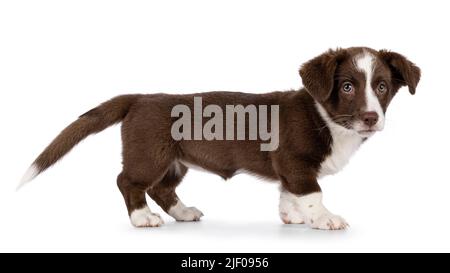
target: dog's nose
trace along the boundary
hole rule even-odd
[[[370,127],[376,124],[378,120],[378,114],[376,112],[372,111],[368,112],[364,112],[362,115],[362,119],[365,125],[366,125]]]

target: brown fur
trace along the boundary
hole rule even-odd
[[[132,104],[136,102],[140,95],[123,95],[108,101],[80,116],[78,120],[75,121],[63,130],[36,159],[34,163],[39,167],[39,171],[42,172],[52,165],[73,148],[77,144],[87,136],[101,131],[114,124],[119,122],[124,118]]]
[[[356,70],[352,61],[354,56],[367,49],[378,58],[374,76],[387,82],[389,91],[378,98],[385,112],[389,103],[401,86],[408,85],[410,92],[414,93],[420,77],[420,70],[400,54],[363,48],[331,50],[302,65],[300,72],[305,88],[297,91],[277,92],[262,94],[253,94],[233,92],[213,92],[184,95],[155,94],[151,95],[128,95],[116,97],[85,113],[76,121],[67,127],[44,151],[34,162],[41,172],[56,162],[86,136],[98,132],[115,123],[122,121],[123,159],[123,169],[116,180],[124,198],[129,213],[146,205],[145,192],[166,211],[178,201],[175,189],[188,170],[180,161],[197,165],[226,179],[232,177],[236,171],[242,169],[273,180],[280,180],[283,188],[294,194],[303,195],[321,190],[317,181],[318,172],[322,162],[331,152],[331,134],[316,108],[314,103],[320,103],[327,111],[332,118],[347,115],[352,117],[335,121],[347,127],[349,119],[360,119],[360,110],[365,103],[360,90],[365,83],[364,75]],[[202,96],[203,105],[216,104],[225,109],[225,105],[280,105],[280,140],[278,149],[270,152],[260,151],[260,140],[212,140],[173,140],[170,131],[175,118],[171,118],[171,109],[178,104],[184,104],[193,109],[193,96]],[[355,94],[351,95],[341,92],[343,82],[348,80],[355,82]]]

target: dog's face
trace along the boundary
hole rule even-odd
[[[384,126],[385,115],[388,105],[400,87],[408,85],[410,94],[415,94],[415,90],[420,78],[420,69],[400,54],[383,50],[377,51],[367,48],[351,48],[345,49],[331,50],[311,60],[303,65],[299,71],[306,89],[321,107],[318,107],[335,123],[349,130],[354,130],[363,137],[367,137],[378,131],[382,130]]]

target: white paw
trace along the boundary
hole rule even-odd
[[[325,213],[314,219],[309,219],[309,223],[311,227],[315,229],[330,230],[338,230],[345,229],[349,226],[345,220],[341,217],[340,216],[329,213]]]
[[[186,207],[179,210],[171,216],[173,216],[177,221],[199,221],[203,214],[201,211],[194,207]]]
[[[162,219],[159,214],[153,213],[150,210],[147,206],[143,208],[135,210],[131,213],[130,218],[132,224],[136,227],[158,227],[164,224],[163,220]]]
[[[281,211],[280,212],[280,217],[282,221],[286,224],[303,224],[305,223],[303,215],[300,212],[293,210],[289,211],[285,211],[287,212]]]

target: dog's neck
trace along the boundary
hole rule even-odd
[[[316,102],[315,105],[319,114],[330,131],[331,139],[331,153],[327,156],[325,158],[321,165],[318,177],[322,177],[326,175],[335,174],[345,167],[351,157],[356,151],[365,139],[365,138],[359,135],[356,131],[348,129],[338,124],[331,119],[325,109],[320,104]]]

